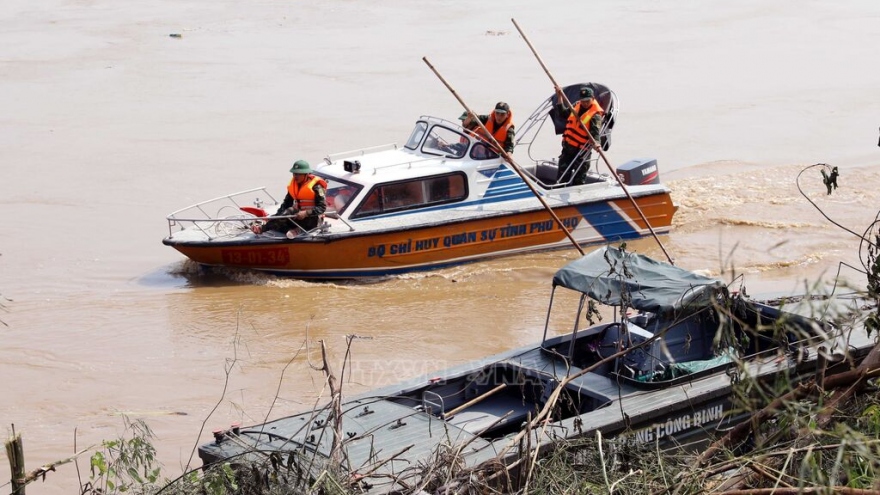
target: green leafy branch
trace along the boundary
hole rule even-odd
[[[154,435],[148,425],[142,420],[131,421],[124,416],[125,430],[122,436],[113,440],[106,440],[102,443],[101,448],[90,457],[90,480],[81,490],[82,495],[97,495],[113,492],[143,491],[144,486],[154,485],[159,480],[161,469],[156,459],[156,451],[152,443]]]

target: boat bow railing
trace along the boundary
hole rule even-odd
[[[272,206],[280,204],[264,187],[260,187],[210,199],[175,211],[166,216],[170,237],[176,231],[180,231],[190,227],[195,227],[210,239],[218,236],[229,235],[231,230],[238,230],[239,225],[248,228],[247,223],[255,220],[267,218],[263,206]]]

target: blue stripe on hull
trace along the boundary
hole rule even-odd
[[[606,201],[588,204],[576,207],[578,211],[589,224],[607,241],[613,241],[619,239],[630,239],[642,236],[633,226],[628,219],[623,216],[616,210],[612,207],[611,203]]]
[[[526,190],[529,189],[521,177],[505,166],[501,166],[495,173],[483,197],[491,197],[497,195]]]

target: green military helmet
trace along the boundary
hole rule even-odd
[[[310,165],[306,160],[297,160],[289,171],[293,174],[308,174],[312,172]]]

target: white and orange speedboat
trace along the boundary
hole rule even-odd
[[[386,276],[414,271],[427,270],[499,256],[571,246],[572,238],[579,244],[604,243],[669,231],[676,208],[667,187],[661,184],[655,159],[632,160],[615,169],[621,180],[600,171],[599,163],[592,163],[586,185],[556,184],[557,166],[555,158],[533,158],[542,129],[560,130],[559,118],[552,110],[557,97],[547,98],[519,129],[514,164],[509,163],[487,144],[455,123],[440,118],[422,116],[404,146],[390,145],[327,156],[313,171],[327,181],[327,212],[317,228],[292,237],[271,231],[257,235],[250,230],[251,223],[274,212],[279,202],[264,188],[240,192],[187,207],[168,215],[169,235],[162,241],[200,264],[248,268],[296,278],[325,279]],[[617,113],[617,97],[607,88],[594,82],[564,88],[574,99],[582,86],[590,86],[606,112],[600,142],[606,150]],[[560,138],[551,131],[544,131],[558,145]],[[543,204],[549,206],[561,222],[556,221]]]

